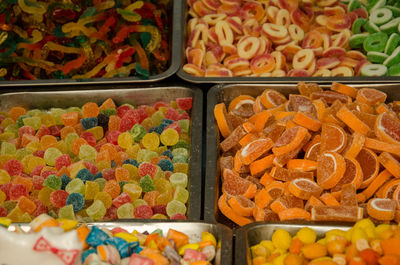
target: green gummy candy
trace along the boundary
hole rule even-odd
[[[175,163],[187,163],[188,161],[187,157],[183,155],[177,155],[173,157],[172,162]]]
[[[390,67],[396,64],[399,64],[400,62],[400,46],[393,51],[393,53],[382,63],[388,67]]]
[[[385,24],[384,24],[379,27],[381,31],[382,31],[388,34],[397,33],[398,31],[398,27],[400,23],[400,17],[398,17],[394,19]]]
[[[371,64],[367,65],[364,65],[361,69],[361,75],[364,76],[385,76],[387,73],[387,68],[385,65],[379,64]]]
[[[138,142],[145,136],[147,132],[145,128],[141,125],[139,124],[135,124],[131,129],[131,131],[130,132],[134,140],[134,141]]]
[[[119,219],[129,219],[134,218],[133,211],[134,211],[134,207],[132,203],[125,203],[117,209],[117,215]]]
[[[348,12],[350,12],[354,10],[362,7],[363,6],[361,2],[358,0],[350,0],[350,1],[347,7],[348,7]]]
[[[367,58],[369,62],[375,63],[382,64],[388,56],[387,54],[379,52],[374,52],[372,51],[367,53]]]
[[[109,109],[105,109],[101,110],[101,113],[109,117],[113,115],[116,115],[116,109],[110,108]]]
[[[1,149],[0,151],[1,155],[12,155],[16,153],[16,146],[12,143],[6,142],[2,142],[1,145]]]
[[[368,0],[367,3],[367,10],[371,12],[374,9],[382,7],[386,5],[386,0]]]
[[[362,33],[361,27],[362,28],[368,21],[368,20],[363,18],[359,18],[355,20],[352,26],[352,30],[353,34],[358,34]]]
[[[187,210],[185,204],[180,201],[176,200],[172,200],[167,204],[166,211],[168,216],[171,217],[176,214],[180,213],[185,215]]]
[[[181,201],[179,202],[185,203],[187,202],[189,197],[189,193],[187,189],[180,187],[182,186],[178,186],[175,190],[173,199],[176,200]]]
[[[65,189],[69,194],[74,193],[79,193],[83,195],[85,194],[85,185],[81,179],[72,179],[67,185]]]
[[[31,126],[34,130],[38,130],[39,129],[41,125],[41,121],[40,117],[26,117],[28,118],[24,118],[23,121],[24,125],[29,126]]]
[[[134,208],[135,208],[141,205],[148,205],[147,202],[142,199],[136,199],[132,204]]]
[[[97,178],[99,179],[95,179],[94,182],[98,183],[99,187],[99,190],[102,191],[105,185],[106,181],[104,178]]]
[[[375,52],[383,52],[385,48],[388,37],[385,33],[381,32],[377,32],[379,33],[374,33],[369,36],[364,40],[363,45],[364,50],[368,52],[374,51]]]
[[[61,189],[62,183],[61,179],[58,176],[54,175],[49,175],[45,180],[43,183],[43,186],[47,187],[54,190],[58,190]]]
[[[379,26],[388,22],[392,19],[393,15],[393,13],[390,9],[386,8],[377,8],[372,11],[369,18],[373,23]]]
[[[25,157],[28,155],[32,154],[32,151],[28,149],[24,148],[22,148],[17,150],[16,150],[15,154],[18,160],[20,161]]]
[[[100,200],[95,200],[92,205],[87,208],[86,211],[86,212],[90,218],[91,217],[93,220],[97,221],[104,217],[104,216],[106,213],[106,209],[102,201]]]
[[[62,155],[62,153],[59,149],[52,147],[51,147],[47,149],[44,154],[44,159],[47,165],[54,166],[57,158]]]
[[[80,147],[79,156],[79,157],[81,160],[94,162],[97,154],[97,150],[93,147],[89,145],[85,144]]]
[[[181,132],[186,133],[190,132],[189,131],[190,125],[190,121],[187,119],[183,119],[178,121],[178,125],[181,130]]]
[[[22,115],[17,119],[16,124],[18,128],[21,128],[23,126],[24,126],[23,118],[24,119],[30,117],[27,115]]]
[[[389,6],[385,6],[385,8],[387,8],[391,10],[393,14],[394,17],[399,17],[400,15],[400,8],[398,7],[387,5]]]
[[[58,217],[61,218],[66,219],[75,220],[75,215],[73,209],[73,205],[71,204],[69,205],[67,205],[61,208],[60,209],[58,213]]]
[[[138,152],[137,157],[137,161],[140,163],[144,162],[148,162],[152,159],[151,158],[159,156],[157,152],[148,150],[146,149],[140,149]]]
[[[155,189],[155,188],[152,178],[148,175],[145,176],[140,179],[140,180],[139,184],[142,189],[143,192],[147,192],[154,191]]]
[[[190,150],[190,144],[183,140],[179,140],[173,147],[173,150],[177,148],[185,148],[189,150]]]
[[[388,75],[391,76],[400,76],[400,64],[395,65],[391,66],[388,70]]]
[[[392,33],[389,38],[386,44],[384,52],[388,55],[391,55],[395,49],[399,46],[400,42],[400,35],[396,33]]]
[[[172,152],[173,157],[178,156],[176,155],[181,155],[187,157],[189,156],[188,150],[185,148],[175,148]]]
[[[367,32],[371,34],[374,33],[379,32],[381,31],[379,27],[371,21],[368,21],[363,27]]]
[[[176,188],[177,186],[181,186],[182,188],[186,188],[188,183],[188,176],[184,173],[183,173],[177,172],[179,173],[175,173],[170,176],[169,180],[172,186]]]

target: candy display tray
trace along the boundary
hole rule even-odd
[[[207,97],[207,118],[206,131],[207,153],[206,158],[206,182],[205,189],[206,193],[204,207],[204,216],[205,220],[212,221],[228,225],[230,227],[238,227],[220,212],[217,205],[219,196],[222,194],[221,188],[222,184],[220,176],[220,169],[218,161],[221,152],[219,146],[221,137],[214,118],[214,108],[216,104],[223,102],[227,104],[236,97],[242,94],[249,95],[255,97],[261,94],[264,89],[274,89],[282,93],[286,96],[292,93],[299,93],[296,84],[276,84],[272,85],[254,84],[233,84],[231,85],[214,85],[209,91]],[[368,83],[364,84],[354,84],[353,87],[360,88],[364,87],[380,89],[388,94],[387,101],[400,100],[400,84],[390,83],[392,84],[381,84]],[[320,86],[328,90],[330,84]]]
[[[241,265],[247,264],[250,265],[252,264],[251,258],[250,247],[257,244],[263,240],[271,240],[273,232],[279,229],[283,229],[289,232],[293,237],[297,231],[304,227],[308,227],[312,229],[317,233],[317,237],[321,237],[328,231],[334,229],[346,230],[350,229],[350,226],[342,225],[338,223],[326,223],[322,224],[310,223],[265,223],[256,222],[256,223],[249,224],[241,228],[236,230],[235,258],[234,264]]]
[[[203,230],[211,233],[216,237],[217,241],[221,241],[221,247],[220,254],[214,260],[214,265],[228,265],[232,264],[232,231],[224,225],[201,222],[175,221],[169,221],[161,220],[163,221],[152,220],[149,222],[144,223],[139,220],[123,220],[125,221],[105,222],[100,222],[88,223],[88,227],[94,225],[101,228],[112,229],[118,227],[122,228],[130,232],[136,231],[141,232],[147,231],[150,233],[157,229],[161,229],[165,236],[170,228],[188,234],[190,242],[201,241],[201,234]],[[22,224],[15,223],[10,226],[8,230],[14,231],[17,225],[18,226],[25,231],[29,231],[30,229],[29,225],[24,223]]]
[[[25,92],[21,92],[0,94],[0,111],[7,111],[14,106],[22,106],[28,108],[48,109],[52,107],[64,108],[74,106],[81,106],[87,102],[94,102],[100,104],[108,98],[112,98],[118,106],[127,103],[134,105],[143,105],[153,104],[159,101],[169,102],[180,97],[193,97],[193,106],[191,112],[191,144],[189,168],[189,179],[188,188],[190,196],[188,203],[188,218],[191,220],[200,220],[202,208],[201,202],[202,186],[201,162],[202,142],[202,125],[203,95],[200,89],[179,86],[169,87],[148,87],[132,88],[129,86],[123,87],[119,86],[113,87],[108,87],[104,86],[94,90],[57,91]]]
[[[179,4],[180,1],[170,1],[171,3],[168,7],[167,13],[172,17],[168,26],[169,30],[168,43],[171,52],[169,66],[166,71],[156,75],[150,75],[148,79],[143,79],[132,76],[128,77],[108,78],[73,79],[50,79],[26,80],[0,81],[0,87],[32,86],[55,86],[72,85],[77,86],[89,84],[103,84],[150,83],[156,82],[167,78],[176,73],[179,68],[181,62],[182,48],[182,36],[180,28],[182,10],[181,12],[182,5]]]
[[[300,81],[311,81],[321,83],[329,83],[333,81],[337,82],[356,83],[369,82],[378,83],[389,83],[400,82],[400,78],[395,76],[371,77],[199,77],[186,73],[183,69],[183,67],[187,61],[185,56],[188,37],[187,30],[187,26],[189,18],[189,9],[187,3],[186,5],[187,0],[182,0],[181,15],[180,19],[181,21],[180,28],[182,44],[182,48],[180,56],[181,62],[177,75],[184,80],[193,83],[205,83],[218,84],[225,83],[236,84],[240,83],[247,84],[252,83],[256,84],[281,83],[279,84],[288,83],[297,83]]]

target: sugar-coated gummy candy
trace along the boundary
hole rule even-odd
[[[134,209],[134,205],[133,207],[132,203],[126,203],[117,208],[117,215],[119,219],[126,219],[135,218],[135,217],[133,213]]]
[[[60,209],[58,214],[59,216],[59,218],[61,218],[73,220],[75,219],[74,209],[72,204],[68,205],[67,205],[61,208]]]
[[[155,178],[154,177],[156,173],[156,166],[154,164],[147,162],[143,162],[145,163],[140,164],[138,170],[139,168],[139,175],[140,177],[144,177],[144,176],[148,175],[153,178]]]
[[[121,206],[126,203],[131,203],[132,201],[131,197],[130,197],[129,193],[125,192],[122,192],[121,194],[114,199],[113,199],[112,203],[115,207],[119,208]]]
[[[100,186],[97,182],[91,181],[86,181],[85,186],[85,196],[84,194],[85,200],[93,200],[98,192],[100,192]]]
[[[174,200],[177,200],[183,202],[181,203],[186,203],[188,200],[189,196],[189,192],[184,188],[180,186],[177,186],[174,193]]]
[[[105,216],[106,212],[106,209],[102,201],[100,200],[95,200],[86,210],[87,215],[93,219],[93,220],[97,221],[101,219]]]
[[[134,159],[129,158],[125,160],[124,161],[122,164],[122,165],[127,164],[134,165],[132,166],[138,167],[139,165],[139,163]]]
[[[167,205],[166,210],[169,217],[171,217],[174,215],[179,213],[185,215],[187,210],[185,204],[177,200],[171,200]]]
[[[152,191],[155,189],[154,184],[152,179],[149,175],[145,175],[145,176],[141,178],[139,184],[142,189],[143,192],[147,192]]]
[[[174,171],[174,167],[172,162],[170,160],[166,159],[161,159],[158,163],[157,165],[164,171],[172,171],[172,172]]]
[[[83,195],[80,193],[70,193],[66,201],[67,206],[68,205],[72,205],[73,207],[74,212],[78,212],[82,210],[84,206],[85,202]]]
[[[97,193],[94,198],[94,200],[101,200],[106,208],[109,208],[112,204],[112,197],[106,192],[100,191],[102,192]]]
[[[22,196],[28,196],[28,192],[25,186],[21,184],[13,184],[9,190],[9,192],[8,194],[10,198],[10,200],[17,200]]]
[[[173,174],[169,177],[169,181],[170,181],[173,187],[182,186],[180,187],[187,188],[188,178],[187,174],[178,172]]]
[[[67,192],[63,190],[55,190],[55,191],[51,193],[50,198],[50,202],[51,200],[52,205],[58,208],[64,207],[66,204],[67,199],[69,195],[68,192]]]
[[[76,176],[75,177],[75,178],[80,179],[85,183],[86,181],[90,181],[94,179],[93,174],[86,168],[82,168],[84,169],[79,170]]]
[[[65,189],[69,194],[74,193],[79,193],[84,194],[85,192],[85,186],[84,182],[80,179],[74,178],[76,179],[71,180],[67,185]]]
[[[135,218],[148,219],[150,219],[153,215],[153,211],[151,207],[143,204],[144,205],[140,205],[135,208],[134,213]]]
[[[58,190],[61,189],[62,185],[62,181],[58,176],[54,175],[50,175],[44,180],[43,185],[44,186],[50,188],[54,190]]]

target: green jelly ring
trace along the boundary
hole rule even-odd
[[[350,37],[349,42],[350,46],[353,48],[360,48],[362,47],[365,40],[369,37],[369,33],[359,33],[361,34],[356,34]]]
[[[370,12],[375,9],[378,8],[382,7],[386,5],[386,0],[368,0],[367,6],[367,10]]]
[[[354,10],[362,7],[362,3],[358,0],[350,0],[349,4],[348,5],[348,12],[352,12]]]
[[[374,10],[373,10],[370,15],[370,20],[374,23],[379,26],[388,22],[393,18],[393,13],[390,9],[386,8],[379,8]]]
[[[385,6],[385,8],[387,8],[391,10],[392,12],[394,17],[399,17],[400,15],[400,9],[399,7],[391,6]]]
[[[387,42],[386,45],[384,52],[385,53],[389,55],[392,54],[395,49],[399,46],[400,40],[400,35],[396,33],[392,33]]]
[[[381,31],[383,31],[388,34],[390,34],[398,32],[398,27],[400,23],[400,17],[398,17],[394,19],[387,23],[382,25],[379,27]]]
[[[388,74],[391,76],[400,76],[400,64],[395,65],[391,66],[388,70]]]
[[[383,52],[385,48],[388,38],[388,37],[385,33],[379,32],[377,33],[372,34],[364,40],[363,45],[364,50],[368,52],[374,51],[375,52]]]
[[[389,57],[388,55],[384,53],[371,51],[367,53],[367,57],[368,61],[372,62],[373,63],[381,64]]]
[[[381,31],[379,27],[371,21],[370,20],[365,24],[364,24],[363,28],[368,32],[371,34],[374,33],[379,32]]]
[[[396,64],[399,64],[400,62],[400,46],[398,47],[397,47],[389,57],[385,60],[383,64],[387,66],[388,67],[390,67]]]
[[[387,72],[387,68],[385,65],[379,64],[370,64],[366,65],[361,68],[361,72],[362,76],[385,76]]]
[[[361,28],[368,22],[368,20],[363,18],[359,18],[355,20],[352,26],[352,30],[353,34],[358,34],[362,32]]]

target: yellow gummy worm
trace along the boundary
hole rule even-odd
[[[44,15],[42,14],[46,13],[47,9],[46,5],[44,3],[40,3],[36,2],[32,3],[33,5],[28,6],[25,2],[25,0],[18,0],[18,4],[23,11],[30,14],[35,14]]]

